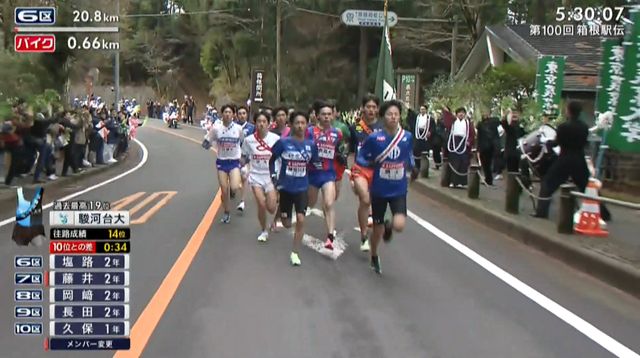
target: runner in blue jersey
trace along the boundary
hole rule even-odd
[[[239,107],[236,114],[236,118],[235,123],[241,126],[243,132],[244,138],[247,138],[255,133],[255,125],[251,123],[248,120],[249,111],[245,105]],[[245,188],[247,183],[248,173],[248,165],[244,164],[241,169],[242,187],[240,190],[240,201],[237,207],[238,212],[243,212],[245,208]]]
[[[407,171],[413,180],[418,176],[412,153],[412,135],[408,132],[404,131],[400,125],[401,103],[395,100],[386,102],[380,107],[380,115],[383,119],[383,130],[372,134],[365,140],[355,161],[360,165],[369,167],[373,169],[373,178],[370,191],[373,223],[373,233],[370,244],[371,260],[371,267],[376,273],[381,274],[381,268],[377,250],[380,240],[390,241],[393,231],[400,232],[404,229],[407,211],[407,204],[406,200],[408,189]],[[384,220],[388,205],[393,216],[392,220]]]
[[[305,134],[308,122],[307,115],[302,112],[293,112],[290,117],[291,134],[287,137],[282,138],[275,143],[272,149],[272,155],[269,161],[271,177],[275,183],[280,195],[279,211],[283,227],[290,228],[292,224],[291,213],[295,205],[296,221],[292,252],[290,256],[291,265],[300,266],[299,249],[304,233],[304,221],[308,200],[309,177],[307,171],[309,163],[317,162],[318,156],[318,151],[313,141],[306,139]],[[279,158],[281,162],[279,174],[276,173],[276,162]]]
[[[307,138],[314,142],[318,150],[318,160],[309,167],[309,180],[310,184],[308,192],[309,202],[309,207],[314,207],[317,201],[319,190],[322,190],[323,200],[322,208],[324,213],[327,230],[327,238],[325,244],[325,248],[333,251],[333,242],[335,238],[335,216],[334,205],[336,197],[336,173],[334,161],[339,158],[343,158],[343,162],[346,162],[344,154],[339,152],[340,145],[343,139],[342,133],[331,125],[333,110],[330,104],[323,102],[318,102],[314,104],[314,110],[317,114],[318,126],[310,126],[307,130]]]

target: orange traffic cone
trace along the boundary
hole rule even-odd
[[[604,230],[601,225],[601,219],[599,203],[597,200],[583,199],[580,211],[580,218],[574,229],[574,231],[587,236],[608,237],[608,231]],[[597,180],[592,178],[589,182],[585,191],[585,194],[591,196],[598,196],[598,189],[599,185]]]

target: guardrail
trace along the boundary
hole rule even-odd
[[[588,195],[578,191],[574,184],[565,184],[560,186],[560,202],[557,220],[557,232],[571,235],[574,231],[574,215],[576,211],[578,198],[597,201],[621,207],[632,210],[640,210],[640,203],[628,202],[606,197]],[[508,172],[505,178],[506,187],[505,198],[505,211],[515,215],[519,214],[520,208],[519,200],[522,192],[527,194],[534,202],[538,200],[551,200],[551,197],[547,198],[539,198],[527,188],[522,183],[519,172]],[[467,173],[459,175],[468,175],[468,184],[467,189],[468,197],[472,199],[479,199],[480,183],[485,180],[481,177],[480,164],[471,164]],[[443,158],[440,184],[443,187],[448,187],[450,182],[452,171],[448,164],[447,158]],[[423,152],[421,158],[421,177],[427,178],[430,176],[429,169],[430,160],[427,152]]]
[[[575,191],[571,191],[571,195],[583,199],[588,199],[606,203],[634,210],[640,210],[640,203],[633,203],[615,199],[606,197],[598,196],[592,196],[579,192]]]

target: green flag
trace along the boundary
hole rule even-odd
[[[392,53],[389,32],[389,28],[387,24],[387,18],[385,18],[385,24],[383,30],[383,35],[381,41],[380,49],[377,68],[377,72],[375,90],[376,95],[383,101],[386,101],[396,99],[395,80],[392,59]]]
[[[541,111],[544,115],[557,116],[559,113],[559,108],[563,84],[565,61],[564,56],[550,56],[546,55],[538,57],[538,62],[536,80],[536,99]]]
[[[624,42],[623,79],[614,119],[612,127],[608,134],[607,140],[611,148],[623,152],[631,152],[640,153],[640,62],[637,60],[640,55],[640,13],[634,9],[630,11],[633,25],[628,40]]]
[[[616,39],[602,39],[602,65],[600,73],[596,104],[596,118],[602,113],[611,112],[615,114],[617,104],[623,79],[623,59],[624,49],[620,44],[620,40]]]

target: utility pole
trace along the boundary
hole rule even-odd
[[[457,68],[457,64],[456,66],[457,61],[456,50],[456,42],[458,35],[458,23],[456,15],[455,17],[454,15],[453,20],[454,21],[452,33],[451,52],[451,65],[450,76],[452,79],[455,75]]]
[[[116,110],[119,110],[120,90],[119,85],[120,87],[120,72],[119,53],[119,49],[116,49],[115,58],[114,74],[115,80],[115,106]],[[116,0],[116,15],[120,17],[120,0]],[[117,41],[119,44],[120,38],[119,31],[117,37]]]
[[[280,86],[281,66],[281,0],[277,0],[277,7],[276,12],[277,10],[276,29],[276,63],[276,103],[279,104],[280,102],[281,90]]]

